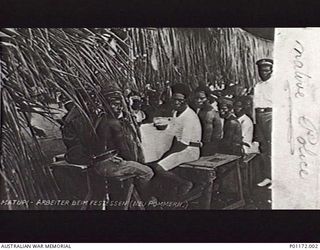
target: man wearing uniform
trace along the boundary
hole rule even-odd
[[[258,72],[260,77],[262,81],[257,83],[254,88],[253,103],[255,115],[255,119],[257,131],[257,138],[260,143],[262,156],[264,162],[263,173],[265,179],[257,185],[260,186],[265,186],[271,183],[271,143],[272,121],[272,77],[273,59],[261,59],[256,62],[258,68]]]

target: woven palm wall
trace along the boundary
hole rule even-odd
[[[259,38],[239,28],[172,28],[154,29],[150,28],[140,29],[135,28],[128,31],[131,38],[132,49],[131,53],[134,60],[135,80],[138,89],[142,88],[147,83],[153,84],[158,83],[162,84],[168,81],[172,83],[185,83],[190,85],[194,88],[200,84],[228,84],[233,83],[238,84],[242,87],[250,87],[258,80],[255,61],[265,57],[272,58],[273,46],[273,42],[265,39]]]
[[[206,83],[225,83],[238,82],[242,86],[251,86],[257,78],[254,62],[258,59],[264,57],[272,57],[272,42],[260,39],[238,28],[209,29],[178,29],[174,28],[154,29],[149,28],[141,29],[131,28],[114,30],[106,29],[1,29],[0,34],[0,64],[2,81],[1,86],[2,108],[2,130],[3,134],[1,151],[0,188],[0,198],[5,199],[34,200],[40,199],[56,199],[56,194],[49,169],[45,167],[46,163],[43,151],[31,128],[28,116],[32,113],[37,113],[43,117],[52,118],[54,111],[46,101],[39,100],[35,97],[38,92],[53,97],[56,91],[60,91],[80,105],[74,94],[74,89],[81,87],[85,90],[85,84],[94,89],[96,85],[111,84],[117,84],[123,87],[129,87],[142,91],[147,83],[154,84],[169,81],[173,83],[180,82],[189,84],[193,87]],[[30,144],[24,135],[25,130],[32,139],[33,144]],[[14,208],[9,209],[24,209],[25,205]],[[82,107],[84,115],[87,109]],[[133,133],[133,138],[137,138],[137,134]]]

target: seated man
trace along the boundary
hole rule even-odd
[[[242,147],[242,134],[241,125],[234,114],[232,113],[233,109],[233,101],[228,98],[221,98],[219,101],[219,109],[220,115],[224,120],[223,137],[220,142],[219,147],[219,152],[222,153],[234,155],[242,155],[243,152]]]
[[[70,101],[65,105],[68,111],[66,115],[64,116],[60,122],[61,126],[62,139],[66,147],[67,151],[64,157],[67,162],[73,164],[83,165],[87,165],[91,163],[92,156],[97,153],[97,138],[92,124],[96,118],[95,114],[93,112],[86,117],[81,111],[78,106],[74,104],[74,102]],[[85,93],[83,93],[83,90],[78,90],[77,95],[79,100],[84,100],[84,106],[90,106]]]
[[[149,92],[148,97],[148,103],[143,105],[141,110],[146,114],[146,119],[144,119],[143,123],[152,123],[154,117],[160,117],[164,116],[167,117],[172,116],[172,110],[170,106],[168,103],[164,103],[160,98],[161,93],[157,92]]]
[[[245,114],[245,107],[246,103],[245,101],[245,97],[241,97],[236,100],[234,106],[234,111],[241,125],[242,134],[243,140],[243,147],[244,153],[249,154],[247,153],[257,152],[257,147],[255,151],[254,149],[253,138],[253,129],[254,131],[253,123],[249,116]]]
[[[210,98],[210,89],[206,87],[198,87],[195,91],[194,101],[193,99],[194,108],[199,117],[202,127],[202,141],[204,145],[201,151],[201,155],[212,155],[216,152],[218,144],[222,136],[222,124],[221,119],[219,113],[214,110],[209,101],[208,98]]]
[[[119,158],[99,163],[98,170],[99,173],[104,176],[119,176],[127,174],[136,174],[142,185],[146,184],[153,177],[153,172],[151,168],[137,162],[138,158],[138,151],[136,143],[133,139],[130,121],[124,112],[124,108],[121,93],[117,91],[106,91],[103,95],[110,105],[112,110],[112,114],[108,114],[104,113],[100,115],[99,120],[96,126],[96,130],[100,143],[100,148],[101,152],[108,150],[117,150]]]
[[[243,147],[241,125],[237,118],[233,113],[233,102],[230,98],[224,97],[220,97],[218,106],[220,115],[224,119],[223,136],[219,145],[218,152],[223,154],[236,155],[242,156],[243,152],[242,145]],[[234,175],[234,170],[229,172],[225,173],[224,177],[217,180],[217,186],[220,194],[223,194],[224,197],[233,197],[234,194],[238,192],[237,188],[232,184],[237,182]],[[224,172],[223,168],[220,169]],[[232,196],[228,195],[232,194]]]
[[[153,171],[149,167],[133,161],[125,161],[128,160],[136,160],[136,156],[133,152],[134,148],[129,145],[126,136],[124,136],[124,130],[120,121],[124,117],[123,108],[120,104],[122,102],[117,99],[110,98],[110,103],[114,116],[105,114],[95,115],[95,112],[89,110],[90,122],[80,111],[77,106],[73,106],[63,121],[62,133],[64,142],[67,148],[67,152],[65,156],[66,161],[73,164],[86,165],[92,164],[93,157],[101,154],[109,150],[117,150],[120,156],[126,160],[116,157],[95,163],[95,172],[89,172],[91,177],[95,180],[91,184],[94,191],[94,195],[95,199],[101,199],[104,195],[104,186],[103,182],[96,173],[103,176],[112,177],[120,176],[129,174],[133,174],[137,176],[141,188],[143,188],[153,176]],[[87,100],[86,94],[82,97]]]
[[[141,110],[142,106],[142,102],[140,97],[136,96],[137,97],[132,97],[132,102],[131,106],[133,114],[136,120],[139,125],[146,119],[146,114]]]
[[[183,199],[188,192],[193,188],[193,184],[183,179],[173,172],[172,170],[183,163],[197,160],[200,156],[201,136],[201,124],[197,115],[187,104],[187,99],[190,93],[189,89],[186,85],[180,84],[172,86],[172,106],[174,110],[173,117],[173,124],[172,124],[175,135],[171,148],[156,162],[152,165],[155,172],[159,176],[168,179],[177,184],[178,188],[178,199]],[[195,192],[199,192],[195,188]]]
[[[151,92],[147,94],[147,102],[144,103],[144,105],[142,105],[142,110],[146,115],[146,119],[142,122],[147,123],[152,123],[153,121],[153,119],[159,111],[159,108],[161,104],[159,96],[155,93]]]
[[[71,100],[66,103],[65,106],[67,113],[59,122],[61,126],[62,139],[66,147],[66,152],[64,156],[65,161],[71,164],[82,165],[88,166],[93,164],[92,160],[94,156],[100,154],[99,141],[95,133],[94,124],[97,118],[96,114],[93,111],[94,107],[90,106],[87,94],[82,90],[77,89],[77,98],[82,102],[82,109]],[[98,190],[91,199],[96,200],[99,198],[103,197],[104,185],[104,181],[96,175],[93,171],[89,171],[85,174],[81,173],[74,168],[58,168],[55,172],[55,176],[59,184],[62,196],[66,199],[74,199],[74,197],[83,198],[88,194],[87,185],[87,173],[90,178],[90,187],[94,190]],[[84,107],[89,107],[90,111],[85,115]]]

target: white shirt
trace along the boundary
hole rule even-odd
[[[168,129],[172,130],[177,140],[187,145],[188,145],[192,142],[200,143],[201,141],[202,130],[200,121],[197,115],[191,108],[187,107],[187,109],[177,117],[176,114],[177,114],[176,110],[173,115],[172,123],[170,124]],[[200,155],[200,148],[196,147],[188,146],[187,148],[179,152],[171,154],[166,157],[157,163],[166,170],[170,170],[178,166],[183,163],[194,161],[199,159]]]
[[[163,130],[159,130],[151,123],[147,124],[143,124],[140,126],[141,138],[141,144],[144,155],[145,164],[146,163],[156,161],[160,159],[164,153],[168,151],[171,147],[174,136],[174,135],[169,132],[168,129]]]
[[[189,145],[190,142],[195,142],[200,143],[201,141],[201,136],[202,130],[200,121],[197,115],[191,108],[187,107],[187,109],[177,117],[177,112],[176,110],[173,114],[173,120],[172,124],[175,135],[177,139],[177,140],[185,144]]]
[[[146,119],[146,117],[145,113],[141,110],[133,110],[133,114],[135,117],[137,122],[140,123],[144,120]]]
[[[253,142],[253,132],[254,128],[252,120],[246,114],[238,118],[239,123],[240,121],[242,132],[243,142],[244,142],[250,145],[250,147],[243,145],[243,149],[246,154],[255,153],[259,153],[259,143],[255,142]]]
[[[238,118],[238,120],[241,125],[243,141],[244,142],[250,145],[251,148],[253,137],[253,129],[254,129],[252,120],[245,114]],[[249,148],[250,147],[245,146],[242,146],[246,154]]]
[[[218,112],[219,111],[218,107],[218,103],[216,101],[212,103],[211,102],[211,106],[212,106],[214,110]]]
[[[262,81],[256,84],[255,88],[254,86],[254,91],[253,102],[254,108],[272,108],[272,91],[273,79],[272,77],[266,81]]]

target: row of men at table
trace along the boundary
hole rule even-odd
[[[106,91],[103,95],[109,104],[112,110],[111,114],[104,113],[94,118],[94,126],[88,123],[76,105],[69,103],[68,114],[63,118],[62,137],[67,149],[65,156],[66,162],[84,165],[92,164],[92,156],[101,154],[107,150],[116,150],[119,155],[95,163],[95,168],[98,174],[107,177],[120,176],[130,174],[136,175],[137,187],[145,200],[154,197],[162,198],[168,193],[177,200],[185,200],[203,190],[204,186],[200,186],[180,177],[175,170],[181,164],[199,159],[200,155],[209,155],[218,152],[228,154],[241,155],[255,150],[252,142],[253,134],[253,122],[246,113],[246,98],[240,98],[233,100],[221,97],[218,101],[218,112],[208,101],[209,90],[205,87],[200,87],[195,90],[192,105],[188,105],[191,93],[189,87],[183,84],[172,85],[172,94],[170,102],[163,106],[161,116],[167,115],[173,117],[175,124],[175,135],[170,149],[161,156],[157,161],[149,163],[141,163],[134,155],[135,146],[132,139],[126,131],[128,123],[126,121],[126,112],[124,112],[123,97],[120,91]],[[159,188],[164,181],[166,182],[165,189]]]
[[[254,128],[251,111],[251,96],[243,96],[232,99],[230,98],[218,98],[212,94],[212,92],[207,86],[202,86],[195,89],[193,94],[187,101],[189,107],[196,113],[201,124],[202,134],[201,139],[202,144],[201,149],[201,156],[211,155],[218,151],[222,151],[229,154],[241,155],[258,152],[258,144],[253,141]],[[145,106],[138,96],[133,96],[133,114],[139,124],[152,123],[159,125],[169,120],[164,117],[172,117],[175,111],[175,107],[162,102],[158,95],[149,97],[149,104]],[[228,109],[219,108],[218,102],[222,107],[222,102]],[[224,121],[227,120],[225,128],[226,131],[224,133]],[[221,143],[222,138],[229,143]]]
[[[257,184],[260,186],[271,185],[271,136],[272,114],[272,77],[273,59],[261,59],[256,62],[259,76],[261,80],[253,87],[244,91],[240,97],[230,97],[230,91],[225,90],[225,95],[230,98],[221,98],[221,91],[217,90],[212,91],[209,87],[198,87],[193,93],[188,102],[189,107],[197,113],[201,123],[202,131],[202,141],[201,156],[211,155],[217,152],[240,155],[260,152],[263,160],[263,164],[261,174],[265,179]],[[150,91],[149,100],[148,105],[139,104],[139,100],[134,100],[133,104],[134,114],[138,122],[143,123],[151,123],[154,117],[161,116],[172,116],[172,107],[165,102],[163,103],[162,99],[157,91]],[[217,104],[223,101],[228,107],[230,114],[225,114],[224,108],[219,109]],[[227,121],[226,127],[222,126],[225,120],[229,120],[236,117],[234,121]],[[222,117],[226,115],[230,118]],[[241,124],[237,124],[236,120]]]

